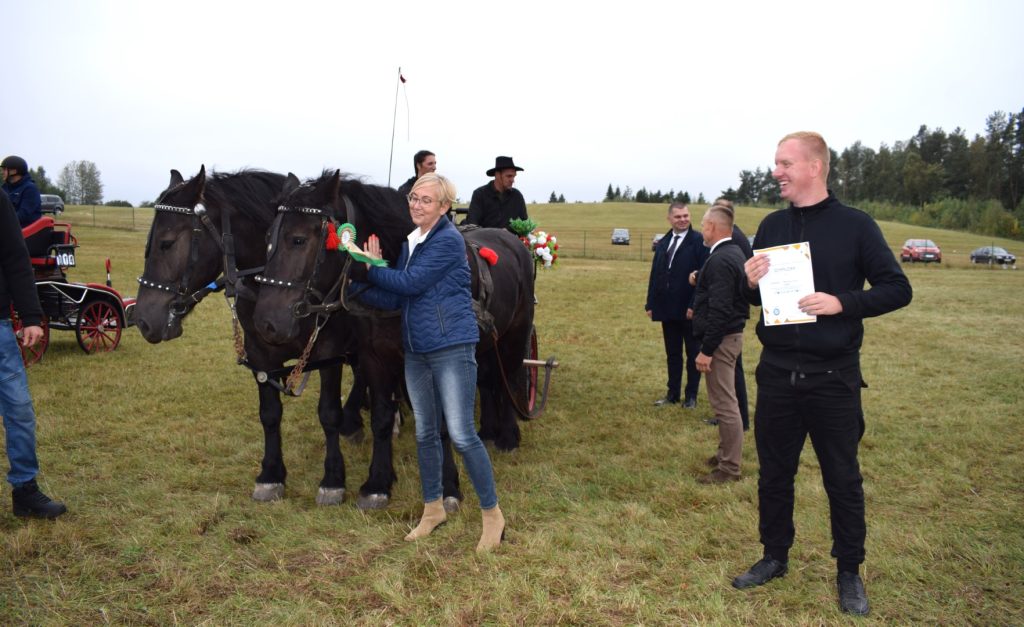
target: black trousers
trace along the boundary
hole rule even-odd
[[[761,541],[767,555],[784,560],[796,536],[793,520],[794,482],[803,445],[809,435],[820,465],[824,485],[829,501],[833,542],[831,554],[839,561],[839,567],[858,565],[864,561],[866,529],[863,487],[857,456],[859,443],[864,431],[860,392],[862,383],[859,367],[816,374],[791,372],[762,362],[756,370],[757,386],[755,437],[760,466],[758,487]]]
[[[667,382],[667,398],[678,400],[682,398],[696,398],[699,390],[701,374],[697,369],[695,361],[699,348],[697,341],[693,334],[692,322],[688,320],[668,320],[662,322],[664,344],[667,360],[668,377]],[[683,367],[683,351],[685,347],[686,357],[685,363],[687,376],[685,390],[685,397],[680,396]]]
[[[748,396],[745,380],[745,374],[743,368],[742,353],[737,357],[735,369],[735,391],[739,407],[743,430],[746,431],[749,427],[749,419]]]

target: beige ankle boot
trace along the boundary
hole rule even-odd
[[[483,527],[481,538],[477,546],[477,552],[488,551],[497,548],[500,544],[504,537],[505,520],[499,506],[495,506],[494,508],[490,509],[481,510]]]
[[[444,523],[447,518],[443,505],[442,498],[431,502],[425,503],[423,513],[418,526],[411,531],[405,538],[406,541],[414,541],[420,538],[428,536],[436,527]]]

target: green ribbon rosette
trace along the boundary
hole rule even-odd
[[[356,243],[357,235],[355,226],[350,223],[345,223],[337,227],[336,233],[339,240],[339,249],[347,251],[356,261],[358,261],[380,267],[388,267],[388,262],[384,259],[378,259],[369,257],[364,251],[360,249]]]

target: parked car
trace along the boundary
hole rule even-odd
[[[64,210],[64,202],[60,196],[48,194],[41,194],[41,211],[45,214],[50,213],[48,214],[60,215]]]
[[[941,263],[942,258],[940,249],[932,240],[924,239],[908,239],[904,244],[901,253],[901,262],[932,262]]]
[[[655,251],[660,241],[663,239],[664,235],[663,233],[659,233],[654,235],[652,239],[651,250]]]
[[[628,229],[622,228],[617,228],[612,230],[611,243],[614,245],[630,245],[630,234]]]
[[[1005,249],[1001,247],[985,246],[976,249],[970,253],[970,259],[971,263],[981,263],[1007,265],[1015,265],[1016,257]]]

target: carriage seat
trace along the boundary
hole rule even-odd
[[[47,257],[50,246],[53,244],[54,226],[54,221],[52,217],[45,216],[22,228],[22,232],[29,254],[33,259],[33,265],[38,265],[36,262],[38,257]]]

